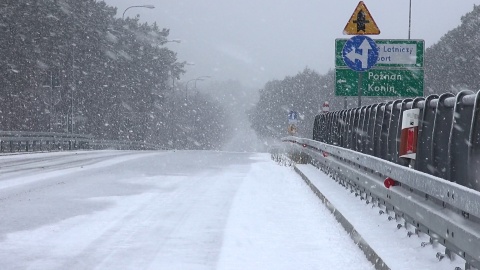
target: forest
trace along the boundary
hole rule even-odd
[[[88,0],[4,0],[0,5],[0,98],[0,130],[45,132],[65,132],[91,135],[101,139],[142,141],[150,143],[162,143],[169,147],[180,147],[190,149],[217,149],[225,137],[226,121],[222,106],[207,97],[198,94],[187,100],[176,83],[184,72],[185,62],[179,62],[176,53],[164,46],[169,40],[169,29],[161,28],[157,24],[140,23],[139,18],[118,18],[116,9],[107,5],[102,1]]]

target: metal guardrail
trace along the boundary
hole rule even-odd
[[[92,139],[88,144],[90,149],[105,149],[128,150],[165,150],[165,148],[157,145],[143,142],[131,141],[126,141],[106,140],[102,140]]]
[[[443,179],[384,159],[337,146],[312,140],[293,137],[287,137],[282,140],[290,145],[289,153],[301,153],[307,155],[312,159],[312,163],[331,175],[337,182],[363,197],[367,202],[371,202],[384,207],[386,211],[392,211],[397,219],[402,218],[405,222],[415,226],[417,233],[422,232],[430,235],[430,242],[424,245],[436,243],[442,244],[445,248],[445,253],[436,255],[451,257],[454,252],[466,260],[466,269],[480,268],[480,192]],[[386,178],[395,179],[395,186],[388,188],[384,187]]]
[[[284,140],[291,143],[295,151],[305,154],[314,159],[313,163],[332,175],[341,184],[384,206],[391,211],[431,237],[431,242],[437,242],[445,246],[447,256],[454,252],[466,260],[466,269],[473,267],[480,268],[480,92],[463,91],[455,95],[448,93],[439,96],[434,95],[412,99],[398,100],[345,110],[325,113],[317,116],[314,123],[313,140],[289,137]],[[412,108],[419,109],[419,122],[416,147],[416,160],[400,158],[402,116],[404,111]],[[385,179],[391,179],[396,186],[387,190],[385,186]]]
[[[0,131],[0,152],[24,152],[47,151],[69,150],[86,149],[93,149],[97,150],[102,149],[131,150],[160,150],[164,149],[163,147],[156,145],[143,142],[129,141],[102,140],[96,139],[92,136],[88,135],[64,133],[34,132],[8,131]]]

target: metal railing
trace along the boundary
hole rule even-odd
[[[313,139],[326,143],[339,146],[387,160],[391,162],[405,166],[410,165],[415,169],[459,184],[480,191],[480,92],[475,94],[471,91],[463,91],[455,96],[449,93],[440,96],[434,95],[422,98],[399,100],[318,115],[315,120],[314,126]],[[399,157],[402,115],[403,111],[417,107],[420,111],[420,115],[418,131],[417,156],[414,162]]]
[[[415,227],[415,234],[422,232],[430,236],[430,241],[422,243],[422,247],[432,244],[441,244],[446,248],[444,253],[437,253],[437,258],[450,257],[455,253],[466,261],[466,269],[480,268],[480,192],[420,171],[376,157],[345,148],[307,139],[292,137],[287,137],[282,140],[289,145],[288,153],[300,153],[310,157],[311,163],[320,168],[348,190],[357,194],[361,197],[362,201],[382,208],[379,213],[393,213],[396,220],[406,222],[403,226],[407,227],[407,223]],[[386,179],[394,179],[394,187],[386,188],[385,183]]]
[[[432,95],[425,98],[406,99],[321,114],[314,119],[313,140],[291,137],[283,138],[290,147],[289,152],[308,156],[313,164],[328,173],[340,184],[361,196],[367,202],[371,202],[394,214],[397,220],[401,219],[416,227],[415,233],[423,232],[430,236],[430,241],[424,245],[439,243],[445,246],[445,254],[437,254],[439,259],[456,253],[466,261],[465,269],[480,268],[480,92],[464,91],[454,95],[449,93],[438,96]],[[403,111],[414,108],[419,109],[419,122],[416,146],[416,160],[400,158],[402,122]]]
[[[161,146],[144,142],[130,141],[100,140],[88,135],[64,133],[34,132],[8,131],[0,131],[0,152],[24,152],[47,151],[69,150],[88,149],[93,149],[97,150],[102,149],[133,150],[160,150],[165,149]]]

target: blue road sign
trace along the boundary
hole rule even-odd
[[[289,111],[288,118],[290,120],[297,120],[298,118],[298,113],[295,111]]]
[[[354,36],[345,43],[342,53],[343,59],[346,65],[351,69],[359,72],[368,70],[373,67],[377,63],[378,57],[378,48],[374,40],[366,36]]]

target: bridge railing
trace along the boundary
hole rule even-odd
[[[320,114],[314,119],[313,140],[291,137],[284,138],[292,153],[307,155],[313,164],[330,174],[340,184],[358,194],[368,202],[372,202],[395,214],[395,218],[400,218],[416,227],[416,232],[423,232],[430,235],[430,243],[440,243],[446,247],[445,255],[456,253],[466,260],[466,270],[473,266],[480,270],[480,92],[464,91],[457,94],[432,95],[425,98],[405,99],[370,105],[362,107]],[[400,157],[403,112],[410,109],[418,109],[419,115],[415,159],[408,159]]]
[[[440,96],[432,95],[425,98],[405,99],[323,114],[317,116],[314,124],[313,139],[377,157],[404,166],[409,165],[415,169],[459,184],[480,191],[480,92],[475,94],[471,91],[463,91],[455,96],[449,93]],[[399,156],[401,132],[402,116],[403,111],[417,107],[420,112],[416,149],[416,158],[413,162]]]
[[[129,150],[159,150],[164,149],[160,146],[143,142],[131,141],[100,140],[88,135],[65,133],[35,132],[9,131],[0,131],[0,152],[23,152],[46,151],[71,150],[84,149],[106,149]]]
[[[381,208],[380,213],[386,212],[393,216],[398,221],[405,222],[405,227],[409,224],[415,227],[415,234],[424,233],[430,235],[430,241],[421,244],[423,246],[439,243],[445,247],[445,253],[437,254],[438,258],[448,257],[453,258],[453,253],[455,253],[466,261],[466,270],[473,266],[480,270],[480,192],[423,172],[377,157],[341,147],[308,139],[292,137],[282,139],[290,147],[286,150],[297,155],[300,153],[309,156],[311,163],[323,170],[342,186],[361,197],[363,202],[370,203]]]

